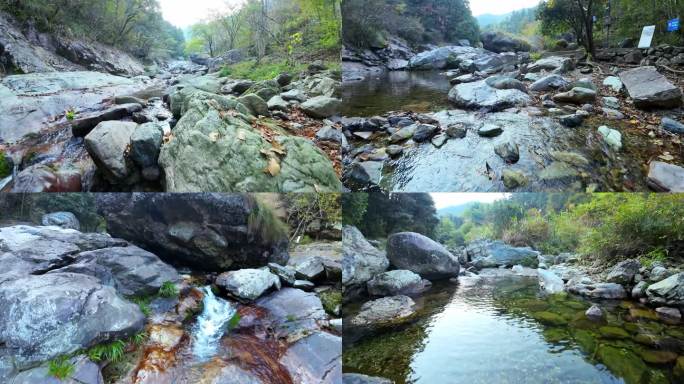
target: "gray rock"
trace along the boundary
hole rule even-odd
[[[528,88],[532,91],[537,92],[547,92],[552,90],[559,91],[565,91],[570,89],[571,85],[565,78],[559,75],[550,75],[537,80]]]
[[[164,260],[173,264],[181,264],[201,270],[224,270],[261,267],[271,262],[285,265],[289,259],[287,233],[280,233],[266,226],[263,231],[250,227],[250,216],[254,215],[259,208],[251,196],[236,194],[211,194],[205,193],[187,194],[135,193],[133,194],[102,194],[97,196],[98,211],[105,217],[109,234],[128,239],[132,242],[158,255]]]
[[[400,129],[392,134],[390,138],[390,142],[395,143],[412,138],[418,128],[419,124],[413,124]]]
[[[413,140],[418,143],[423,142],[429,140],[434,136],[439,129],[437,126],[428,124],[418,124],[413,135]]]
[[[281,289],[280,279],[276,275],[265,269],[241,269],[241,270],[225,272],[219,275],[216,280],[216,285],[226,290],[230,295],[242,300],[249,301],[255,300],[263,295],[268,291],[272,289]]]
[[[386,148],[386,153],[392,157],[396,157],[402,154],[404,150],[403,146],[397,145],[391,145],[387,147]]]
[[[431,139],[431,142],[435,147],[440,148],[448,141],[449,137],[448,135],[444,134],[440,134],[435,136]]]
[[[520,158],[519,148],[517,144],[513,142],[508,141],[495,146],[495,153],[501,157],[505,162],[509,164],[513,164],[518,162]]]
[[[574,68],[574,63],[572,58],[556,56],[545,58],[539,60],[532,64],[527,67],[527,72],[539,72],[543,70],[550,71],[554,73],[563,74]]]
[[[285,112],[289,111],[291,105],[280,96],[276,95],[277,96],[273,96],[267,103],[267,106],[269,110],[276,110]]]
[[[417,233],[407,232],[393,234],[388,238],[387,251],[387,255],[391,263],[395,268],[408,270],[414,272],[427,279],[446,279],[458,276],[460,266],[457,258],[440,244],[424,236]]]
[[[407,296],[399,295],[400,296],[385,297],[367,302],[362,305],[358,314],[350,319],[350,325],[354,327],[363,328],[368,330],[377,331],[381,329],[395,326],[412,320],[416,312],[416,305],[414,301]]]
[[[567,290],[572,293],[592,298],[601,299],[622,299],[627,297],[627,293],[622,285],[614,283],[608,283],[586,284],[579,282],[568,281],[567,286]]]
[[[622,147],[622,137],[619,131],[610,128],[606,126],[602,126],[598,128],[598,132],[605,142],[614,150],[619,151]]]
[[[250,80],[237,80],[226,83],[221,89],[221,93],[226,94],[234,94],[241,95],[253,86],[254,86],[254,82]]]
[[[307,280],[295,280],[295,281],[292,285],[293,288],[301,289],[301,290],[309,292],[314,290],[315,286],[315,284]]]
[[[367,161],[365,162],[354,162],[346,171],[346,178],[352,183],[359,186],[361,189],[371,187],[375,187],[380,184],[382,177],[383,163],[379,161]]]
[[[143,109],[142,104],[133,103],[115,106],[100,112],[95,113],[85,117],[80,117],[71,122],[72,134],[76,137],[84,137],[90,133],[97,125],[104,121],[109,121],[120,120],[141,111]]]
[[[302,90],[297,89],[293,89],[291,90],[280,94],[281,98],[286,101],[293,101],[300,102],[300,103],[305,101],[309,98],[308,97]]]
[[[646,290],[649,284],[645,281],[639,281],[634,287],[631,292],[631,297],[634,299],[638,299],[646,297]]]
[[[489,138],[498,136],[502,134],[503,132],[503,128],[497,125],[493,124],[485,124],[478,129],[478,135]]]
[[[303,335],[319,329],[319,323],[326,320],[327,316],[320,300],[314,293],[308,292],[298,289],[286,287],[272,294],[262,297],[255,302],[255,304],[267,310],[272,321],[277,336],[282,337],[295,337],[299,335]]]
[[[452,124],[448,125],[445,132],[450,138],[454,138],[461,139],[466,137],[468,129],[467,128],[464,124]]]
[[[522,265],[527,267],[536,268],[538,265],[538,258],[539,252],[535,251],[528,247],[514,247],[506,244],[501,241],[494,241],[482,240],[468,244],[466,250],[469,260],[478,268],[483,268],[504,266],[511,267],[515,265]]]
[[[490,87],[501,90],[516,89],[522,92],[527,93],[527,88],[523,83],[516,79],[506,76],[493,76],[484,80]]]
[[[81,355],[70,358],[67,362],[73,366],[73,373],[68,377],[62,380],[56,378],[50,374],[49,364],[44,364],[36,368],[23,371],[16,375],[10,382],[14,384],[104,384],[104,380],[99,367],[97,364],[89,360],[86,356]]]
[[[666,307],[660,307],[655,309],[658,318],[669,324],[680,324],[682,317],[680,310],[676,308]]]
[[[508,190],[514,189],[520,186],[523,186],[527,184],[528,180],[524,173],[520,171],[511,170],[509,169],[505,169],[502,174],[502,179],[505,186]]]
[[[393,270],[386,272],[380,273],[367,282],[368,291],[371,296],[389,296],[404,295],[411,296],[416,295],[426,290],[430,285],[429,281],[423,279],[416,273],[406,270]]]
[[[607,108],[602,108],[603,115],[608,119],[611,120],[623,120],[625,117],[625,115],[619,111]]]
[[[391,380],[379,377],[374,377],[360,374],[352,373],[344,373],[342,381],[343,384],[394,384]]]
[[[289,372],[293,382],[305,384],[338,384],[342,382],[342,338],[325,332],[316,332],[299,340],[292,345],[288,349],[279,361]]]
[[[578,114],[572,114],[570,115],[560,116],[559,119],[560,124],[566,127],[573,128],[575,128],[581,126],[584,120],[584,117]]]
[[[626,285],[630,285],[633,281],[635,276],[639,271],[641,264],[638,260],[634,259],[629,259],[620,262],[613,267],[606,277],[606,281],[619,284]]]
[[[507,108],[525,106],[531,103],[531,98],[523,92],[517,89],[497,89],[490,86],[486,80],[476,82],[457,85],[450,90],[448,97],[450,101],[458,107],[470,109],[486,109],[492,111],[499,111]]]
[[[322,141],[329,141],[339,143],[343,147],[347,147],[348,143],[346,138],[344,134],[340,131],[332,126],[328,125],[320,129],[316,134],[316,139]]]
[[[609,76],[604,79],[603,84],[605,86],[610,88],[614,91],[616,92],[620,92],[623,88],[623,84],[619,77],[613,76]]]
[[[515,38],[501,32],[490,31],[482,34],[481,38],[483,45],[486,50],[498,53],[505,52],[527,52],[531,50],[530,44],[521,39]]]
[[[296,278],[296,273],[294,268],[287,266],[283,266],[279,264],[275,263],[269,263],[268,266],[271,272],[279,277],[284,284],[291,286],[295,284]]]
[[[678,273],[651,285],[647,288],[646,292],[649,302],[657,305],[680,306],[684,305],[684,273]]]
[[[210,382],[213,384],[266,384],[263,380],[254,373],[244,369],[235,364],[230,364],[226,365],[222,365],[216,369],[212,369],[202,370],[202,376],[199,382]]]
[[[661,128],[672,133],[679,134],[684,134],[684,124],[681,123],[673,119],[666,117],[665,116],[662,120],[661,124]]]
[[[597,305],[592,305],[585,313],[586,317],[590,320],[596,322],[600,322],[604,320],[605,319],[605,315],[601,308]]]
[[[619,100],[617,98],[613,97],[603,97],[603,103],[605,107],[613,109],[617,109],[616,110],[620,108]]]
[[[674,274],[675,273],[666,268],[660,265],[656,265],[658,266],[654,266],[649,275],[649,281],[652,282],[657,282],[665,279]]]
[[[238,97],[237,101],[247,107],[250,111],[252,115],[257,116],[270,116],[269,107],[268,103],[258,95],[251,93]]]
[[[684,192],[684,168],[679,166],[658,161],[652,161],[649,165],[648,181],[650,186],[658,191],[669,192]]]
[[[107,175],[115,180],[123,180],[131,175],[131,168],[126,157],[126,152],[130,144],[132,136],[138,125],[131,122],[106,121],[99,124],[85,138],[85,145],[88,152],[100,169]]]
[[[563,292],[565,284],[561,278],[551,271],[546,270],[542,269],[538,269],[537,272],[539,279],[539,283],[542,290],[548,293],[553,294]]]
[[[595,101],[596,97],[596,92],[592,89],[576,87],[565,93],[560,93],[554,96],[553,97],[553,101],[561,103],[567,103],[578,104],[591,103]]]
[[[385,271],[389,265],[389,261],[384,253],[371,245],[356,227],[346,225],[343,229],[343,236],[342,283],[345,288],[355,286],[364,285],[376,275]]]
[[[655,67],[648,66],[633,69],[620,73],[620,79],[623,82],[635,104],[639,108],[674,108],[682,105],[682,93],[680,89],[668,81],[664,76],[659,73]]]
[[[157,165],[159,155],[163,139],[163,128],[160,124],[154,123],[147,123],[141,125],[136,128],[131,136],[130,149],[130,157],[140,168],[145,168]]]
[[[97,278],[80,274],[68,273],[54,273],[38,276],[32,275],[0,283],[0,306],[6,310],[0,311],[0,323],[4,324],[0,331],[0,341],[7,347],[15,351],[15,358],[23,364],[28,364],[50,360],[56,357],[70,354],[78,350],[87,348],[95,344],[129,337],[142,330],[144,325],[144,316],[137,305],[123,300],[113,288],[101,285]]]
[[[319,96],[312,98],[301,104],[301,109],[308,115],[315,118],[328,118],[338,113],[341,106],[341,101],[338,99],[325,96]]]
[[[73,213],[69,212],[56,212],[43,215],[41,221],[42,225],[47,226],[57,226],[65,229],[69,229],[80,230],[80,223],[77,218]]]
[[[165,282],[179,283],[181,278],[174,268],[163,262],[155,255],[135,246],[126,247],[112,247],[79,253],[75,257],[75,262],[64,267],[55,270],[48,273],[77,273],[97,277],[102,284],[112,286],[121,294],[127,296],[146,296],[156,294]]]

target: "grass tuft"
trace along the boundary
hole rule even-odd
[[[63,380],[71,376],[74,372],[75,368],[73,364],[68,356],[61,356],[49,362],[48,374],[58,379]]]
[[[114,342],[97,345],[89,349],[87,352],[88,357],[94,362],[99,362],[103,361],[116,362],[120,361],[123,358],[126,345],[125,341],[119,340],[114,341]]]
[[[162,285],[159,290],[159,295],[162,297],[168,298],[172,298],[178,296],[179,292],[177,286],[176,288],[176,284],[170,281],[165,281]]]

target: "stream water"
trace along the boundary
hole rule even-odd
[[[196,358],[201,361],[207,361],[217,354],[220,340],[224,333],[227,325],[235,315],[237,310],[233,304],[225,300],[215,296],[210,287],[206,286],[201,290],[204,294],[203,303],[203,311],[199,317],[193,331],[193,352]]]
[[[674,362],[684,343],[684,327],[666,325],[656,320],[652,310],[635,307],[633,303],[609,302],[600,303],[608,313],[605,323],[591,323],[583,313],[592,304],[582,299],[564,295],[542,296],[535,277],[508,276],[475,280],[461,279],[460,285],[439,283],[423,296],[414,300],[421,308],[419,320],[405,328],[370,336],[345,347],[343,355],[345,372],[354,372],[390,378],[398,384],[415,383],[625,383],[630,384],[653,383],[676,383],[671,374]],[[356,305],[350,305],[346,313],[354,313]]]

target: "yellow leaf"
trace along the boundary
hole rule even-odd
[[[237,139],[241,141],[246,141],[246,135],[243,130],[239,130],[237,135]]]
[[[275,158],[271,158],[267,167],[267,173],[274,177],[278,175],[280,175],[279,174],[281,170],[280,164],[278,162]]]
[[[213,142],[217,142],[219,138],[219,133],[217,132],[211,132],[209,135],[209,139]]]

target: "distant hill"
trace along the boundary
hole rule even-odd
[[[476,17],[480,27],[484,29],[490,25],[497,24],[505,20],[510,14],[510,13],[501,15],[488,14],[484,14]]]
[[[474,205],[480,203],[474,202],[470,202],[464,204],[446,207],[441,209],[437,210],[437,215],[440,217],[449,215],[456,216],[460,216],[467,210]]]

